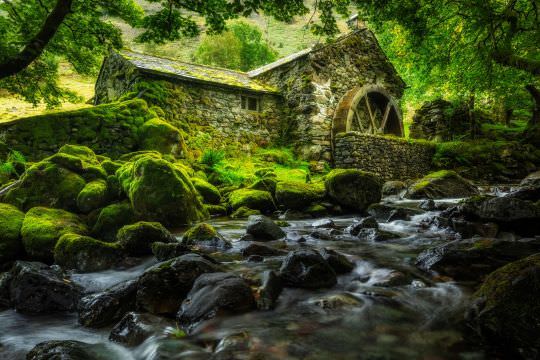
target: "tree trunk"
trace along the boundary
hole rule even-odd
[[[504,120],[503,118],[504,124],[505,126],[509,126],[513,115],[513,109],[506,109],[504,113]]]
[[[531,84],[526,86],[526,89],[532,97],[534,101],[534,105],[533,112],[532,116],[530,120],[530,125],[532,126],[536,125],[540,123],[540,91],[535,87],[536,86]]]
[[[475,95],[471,95],[468,102],[467,106],[470,128],[470,133],[471,139],[475,139],[476,138],[478,134],[477,123],[475,114],[474,110],[475,104]]]
[[[28,67],[33,62],[42,54],[45,48],[57,32],[60,26],[71,11],[71,8],[73,0],[57,0],[57,3],[51,12],[47,17],[41,29],[26,45],[18,54],[0,64],[0,79],[2,79],[16,74]]]

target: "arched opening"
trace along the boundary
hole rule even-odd
[[[368,134],[391,134],[397,136],[403,136],[403,128],[400,109],[389,93],[383,88],[379,86],[366,86],[359,89],[357,88],[350,90],[341,100],[335,112],[333,121],[332,132],[333,137],[336,133],[355,131]]]

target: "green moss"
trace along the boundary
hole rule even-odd
[[[309,184],[296,181],[289,181],[287,182],[278,182],[276,189],[276,199],[279,205],[283,205],[286,209],[301,210],[310,205],[311,203],[320,201],[324,199],[326,192],[324,185],[324,183]]]
[[[20,211],[14,206],[6,204],[0,204],[0,264],[10,261],[16,260],[18,256],[22,252],[23,248],[21,240],[21,229],[25,214]]]
[[[77,198],[77,205],[81,212],[86,213],[103,206],[108,199],[108,190],[106,181],[102,180],[96,180],[86,184],[79,194]]]
[[[267,191],[248,189],[240,189],[232,192],[229,196],[229,202],[232,208],[236,210],[244,206],[251,209],[258,210],[262,212],[268,212],[274,210],[275,208],[271,194]]]
[[[250,189],[266,191],[270,192],[273,196],[275,196],[277,184],[277,180],[273,177],[265,177],[255,181],[252,185],[249,186]]]
[[[115,203],[107,206],[100,211],[96,221],[92,229],[92,234],[107,241],[115,241],[116,239],[117,231],[123,226],[135,222],[137,218],[134,213],[129,202],[125,201],[126,202]]]
[[[382,186],[382,182],[379,177],[372,173],[351,169],[335,169],[326,175],[325,180],[325,186],[328,196],[339,205],[354,211],[364,211],[371,204],[379,202],[381,198]]]
[[[129,199],[136,215],[145,220],[160,222],[168,226],[177,226],[199,221],[209,216],[199,198],[197,191],[184,171],[168,161],[151,156],[140,156],[125,164],[116,172],[122,189]]]
[[[118,161],[114,161],[109,159],[107,159],[101,162],[101,164],[102,168],[106,171],[107,175],[114,175],[118,169],[122,166],[122,163]]]
[[[33,259],[48,262],[53,261],[53,250],[58,240],[63,234],[70,233],[85,235],[88,231],[86,226],[78,216],[64,210],[41,207],[34,207],[28,211],[24,219],[21,230],[22,241],[27,254]]]
[[[56,164],[46,161],[42,161],[30,167],[21,178],[21,182],[9,190],[3,200],[24,210],[37,206],[55,207],[75,211],[77,210],[76,198],[85,185],[85,180],[79,175]]]
[[[230,242],[222,237],[213,226],[206,223],[200,223],[187,230],[184,234],[182,238],[182,243],[187,246],[199,245],[217,247],[223,247],[227,248],[231,246]]]
[[[251,209],[245,206],[242,206],[232,213],[230,217],[234,219],[248,218],[249,216],[254,215],[259,215],[262,213],[258,210]]]
[[[437,199],[442,198],[453,198],[473,196],[479,193],[477,189],[465,179],[458,175],[455,171],[447,170],[441,170],[427,175],[413,184],[408,190],[406,195],[407,197],[416,199],[425,198]]]
[[[124,226],[117,232],[117,241],[121,248],[128,254],[134,256],[143,256],[152,254],[151,245],[155,242],[168,243],[176,241],[174,237],[164,226],[157,222],[147,222],[141,221],[134,224]]]
[[[144,123],[139,130],[140,149],[145,150],[154,150],[164,154],[173,154],[174,156],[181,157],[187,153],[181,132],[175,127],[165,121],[155,118]]]
[[[216,187],[202,179],[198,178],[192,178],[191,180],[195,188],[203,198],[206,203],[216,205],[220,204],[221,200],[221,195],[219,191]]]
[[[54,249],[54,257],[55,263],[65,268],[78,270],[84,272],[91,272],[105,270],[110,268],[118,263],[121,258],[121,251],[118,244],[100,241],[90,237],[71,233],[66,233],[60,237]]]
[[[328,209],[325,207],[319,204],[315,204],[311,205],[305,209],[304,208],[304,212],[312,216],[313,217],[320,217],[328,215]]]
[[[223,216],[227,214],[227,210],[225,206],[221,205],[213,205],[209,204],[211,205],[205,205],[205,207],[210,215],[217,216]]]

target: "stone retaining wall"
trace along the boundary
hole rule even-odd
[[[334,163],[336,168],[353,168],[373,172],[380,175],[386,180],[402,180],[419,178],[431,171],[432,167],[432,158],[435,151],[435,147],[428,143],[409,141],[403,139],[363,134],[355,132],[337,134],[335,141]]]

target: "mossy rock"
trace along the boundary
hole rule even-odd
[[[93,210],[101,207],[105,205],[108,199],[108,193],[107,182],[103,180],[95,180],[86,184],[79,194],[77,198],[77,205],[80,211],[84,213],[87,213]]]
[[[164,154],[171,154],[178,157],[183,157],[186,153],[185,143],[181,133],[177,128],[163,120],[155,118],[144,123],[139,130],[140,149],[147,150],[154,150]]]
[[[213,226],[206,223],[201,223],[192,227],[185,232],[182,238],[182,244],[189,246],[197,245],[207,247],[211,247],[215,248],[226,249],[232,247],[232,244],[221,235]]]
[[[107,175],[115,175],[116,171],[122,166],[122,162],[110,160],[111,159],[107,159],[101,162],[101,164],[102,168],[106,171]]]
[[[107,174],[105,170],[101,166],[94,152],[88,147],[77,145],[65,145],[61,147],[57,153],[46,159],[47,160],[57,164],[80,175],[87,180],[100,179],[106,178]]]
[[[249,216],[254,215],[261,215],[261,212],[258,210],[251,209],[247,207],[243,206],[242,206],[232,213],[230,217],[234,219],[248,218]]]
[[[328,209],[322,205],[318,204],[315,204],[311,205],[302,211],[312,216],[313,217],[322,217],[328,215],[329,213]]]
[[[261,169],[257,169],[254,174],[258,177],[261,178],[274,178],[278,176],[275,173],[274,169],[270,168],[259,168]]]
[[[227,215],[227,209],[225,206],[221,205],[213,205],[209,204],[211,205],[205,205],[205,207],[210,215],[215,216],[223,216]]]
[[[97,240],[88,236],[70,233],[66,233],[60,237],[54,249],[54,257],[55,263],[67,269],[73,269],[83,272],[94,272],[109,269],[117,265],[122,260],[122,253],[118,244],[114,243],[109,243]]]
[[[381,195],[382,181],[378,176],[372,173],[353,169],[335,169],[325,176],[325,186],[328,196],[335,202],[345,208],[350,210],[362,212],[371,204],[378,203],[381,199]]]
[[[215,186],[211,184],[206,181],[199,178],[192,178],[191,180],[195,188],[203,198],[205,203],[215,205],[219,205],[221,201],[221,195],[219,191]]]
[[[128,254],[134,256],[140,256],[151,255],[152,251],[151,247],[154,242],[169,243],[176,242],[175,238],[164,226],[157,222],[149,222],[142,221],[122,227],[117,234],[117,241],[120,247]]]
[[[474,196],[479,194],[478,189],[468,181],[453,171],[445,170],[441,170],[427,175],[409,187],[405,196],[406,198],[415,199],[421,199],[425,198],[429,199],[460,198]]]
[[[59,238],[66,233],[73,233],[83,235],[87,234],[88,230],[86,226],[78,216],[65,210],[40,207],[34,207],[27,212],[24,219],[21,230],[22,240],[25,251],[32,259],[50,263],[53,259],[53,251]]]
[[[251,209],[258,210],[264,213],[273,211],[275,208],[273,200],[271,194],[267,191],[248,189],[244,188],[231,192],[229,196],[229,202],[231,206],[235,211],[242,207],[246,207]]]
[[[16,260],[23,250],[23,247],[21,239],[21,229],[25,215],[25,214],[14,206],[7,204],[0,204],[0,264]]]
[[[194,186],[185,172],[166,160],[149,156],[142,156],[131,162],[124,164],[117,172],[121,187],[129,199],[135,214],[145,221],[157,221],[167,226],[178,226],[193,223],[207,218],[208,214],[202,203]]]
[[[277,182],[276,193],[276,201],[287,209],[296,210],[301,210],[305,208],[311,203],[320,201],[324,199],[326,192],[324,185],[324,183],[320,183],[310,184],[296,181]]]
[[[506,353],[505,358],[535,358],[540,346],[540,304],[537,300],[540,296],[540,254],[536,254],[508,264],[488,275],[483,284],[473,297],[473,305],[467,315],[470,324],[483,339],[487,343]]]
[[[118,230],[125,225],[131,224],[138,220],[134,213],[129,202],[125,201],[123,202],[111,204],[105,207],[100,211],[96,221],[92,229],[92,233],[99,238],[108,241],[115,241]]]
[[[144,150],[140,150],[142,151],[137,151],[124,154],[119,157],[118,160],[124,163],[128,162],[132,162],[145,157],[152,157],[156,159],[162,159],[163,155],[160,153],[156,151]]]
[[[277,184],[277,179],[276,179],[272,177],[264,177],[266,178],[258,179],[248,188],[256,190],[266,191],[270,192],[272,196],[275,196]]]
[[[72,211],[77,211],[77,197],[86,184],[85,180],[81,176],[54,163],[47,161],[42,161],[30,167],[22,176],[20,182],[8,191],[4,198],[4,202],[17,206],[24,211],[37,206],[41,206],[59,208]]]

